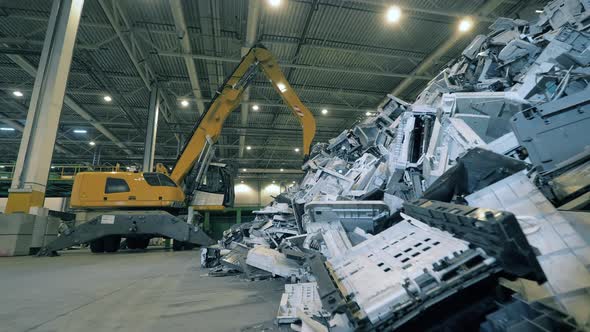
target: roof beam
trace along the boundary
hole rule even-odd
[[[184,15],[184,12],[181,0],[171,0],[169,2],[175,25],[178,39],[179,38],[181,49],[183,54],[190,54],[192,50],[189,34]],[[202,98],[200,85],[199,82],[199,78],[197,75],[196,68],[193,58],[183,57],[188,74],[194,96],[198,99]],[[197,107],[199,114],[203,114],[206,111],[205,106],[202,102],[197,102]]]
[[[373,71],[365,69],[358,69],[346,67],[333,67],[288,63],[279,61],[279,65],[283,68],[291,68],[340,73],[357,74],[388,77],[401,78],[408,78],[424,80],[429,80],[433,77],[429,75],[406,74],[404,73],[377,71]],[[192,53],[193,54],[162,51],[158,51],[158,56],[178,57],[194,59],[217,61],[232,63],[239,63],[241,59],[232,57],[222,56],[211,56],[202,54]]]
[[[8,118],[4,114],[0,113],[0,122],[1,122],[22,133],[24,130],[24,126],[17,122]],[[57,143],[55,145],[55,150],[58,152],[65,154],[73,154],[73,152],[68,149],[64,147],[61,144]],[[16,144],[20,143],[20,139],[16,140],[15,140],[14,144]]]
[[[326,108],[331,111],[337,111],[357,113],[363,113],[369,110],[373,111],[373,107],[352,107],[345,104],[317,103],[319,102],[305,102],[306,106],[311,109],[319,109]],[[281,102],[270,102],[264,99],[250,99],[249,102],[245,103],[247,106],[251,106],[255,104],[262,107],[289,107]],[[101,91],[88,91],[73,89],[69,89],[68,94],[72,95],[95,96],[104,96],[105,92]],[[16,85],[6,85],[0,84],[0,89],[9,92],[14,90],[25,91],[32,91],[32,89],[28,87],[20,87]],[[120,108],[109,105],[95,104],[83,104],[85,107],[94,108],[94,107],[109,110],[115,110]],[[143,107],[132,106],[128,105],[127,108],[132,110],[139,109],[143,110]],[[202,98],[198,100],[204,103],[208,103],[212,100],[209,98]],[[194,97],[186,99],[195,101]]]
[[[152,90],[152,84],[158,81],[157,75],[147,60],[146,53],[142,48],[133,33],[133,24],[127,17],[121,6],[120,1],[110,0],[99,0],[99,3],[112,28],[115,32],[129,57],[132,63],[148,91]],[[160,108],[161,113],[167,123],[176,121],[173,114],[172,109],[167,99],[163,96],[164,103],[162,108]]]
[[[100,132],[114,143],[126,153],[129,155],[133,153],[130,149],[111,132],[98,121],[88,112],[84,108],[79,105],[67,94],[64,97],[64,103],[80,116],[86,120]],[[37,68],[36,68],[26,60],[22,57],[17,55],[5,55],[8,57],[19,66],[32,77],[36,77],[37,73]]]
[[[114,104],[118,106],[125,115],[129,122],[133,125],[141,132],[145,132],[145,128],[142,127],[142,124],[135,112],[133,112],[124,95],[103,71],[99,65],[88,51],[82,51],[82,63],[91,77],[92,77],[97,84],[101,85],[104,89],[108,91],[109,95],[114,97]]]
[[[380,98],[387,94],[387,91],[380,92],[376,91],[352,90],[334,88],[319,86],[315,86],[296,84],[291,84],[298,92],[303,91],[330,94],[344,95],[360,97]],[[107,91],[92,89],[84,89],[68,88],[69,94],[81,95],[100,96],[104,95]],[[18,89],[22,91],[32,91],[32,85],[22,85],[24,82],[16,82],[10,83],[6,83],[0,83],[0,90],[5,90]],[[252,82],[249,86],[258,89],[275,89],[266,82]],[[137,76],[124,76],[105,73],[108,77],[120,79],[139,79]],[[131,93],[142,87],[131,86],[126,90],[122,90],[121,93]],[[185,79],[171,79],[166,82],[175,83],[188,83]],[[76,71],[69,73],[76,75],[90,75],[85,72]],[[0,66],[0,69],[13,69],[12,67]],[[203,101],[208,101],[211,99],[203,98]]]
[[[380,46],[356,44],[347,43],[343,41],[325,40],[319,40],[312,38],[308,38],[308,42],[301,45],[307,49],[312,49],[322,51],[344,52],[364,56],[387,58],[397,60],[420,61],[424,59],[427,55],[413,50],[397,49],[391,49]],[[296,46],[298,43],[295,38],[277,35],[266,34],[261,38],[270,37],[270,39],[260,39],[260,42],[265,45],[289,45]],[[43,46],[43,40],[35,40],[15,37],[0,38],[0,43],[5,43],[11,45],[32,45]],[[349,46],[355,48],[364,48],[379,49],[384,50],[381,52],[355,49],[347,48],[312,44],[318,42],[332,44],[341,44],[344,46]],[[76,48],[92,50],[99,50],[101,46],[80,44],[76,43]],[[215,39],[238,43],[240,40],[232,37],[222,36],[216,36]],[[129,31],[135,33],[149,33],[145,29],[134,27]],[[210,36],[206,34],[202,34],[194,37],[204,40]],[[159,31],[163,34],[176,34],[172,31]],[[157,31],[148,31],[150,32],[158,32]]]
[[[432,9],[410,6],[405,6],[397,5],[401,10],[405,12],[411,12],[430,15],[454,18],[458,18],[471,17],[481,22],[485,22],[492,23],[495,19],[488,17],[489,12],[487,13],[480,12],[476,14],[471,14],[464,12],[451,11],[447,11],[443,9]],[[350,2],[360,3],[370,5],[381,7],[385,7],[385,4],[383,2],[372,0],[350,0]]]

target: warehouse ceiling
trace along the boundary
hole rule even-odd
[[[216,90],[237,64],[244,48],[250,43],[262,43],[278,58],[289,81],[316,117],[318,128],[315,142],[326,141],[376,110],[385,95],[392,92],[410,102],[444,64],[459,53],[476,34],[486,32],[489,25],[498,16],[515,17],[515,13],[541,6],[544,1],[490,0],[408,0],[395,2],[401,12],[399,21],[391,23],[386,20],[390,1],[289,0],[275,1],[217,0],[182,1],[154,0],[86,0],[77,38],[53,160],[53,164],[141,164],[147,119],[147,111],[150,89],[155,81],[162,88],[165,98],[157,135],[156,161],[172,165],[201,112],[206,108]],[[51,1],[10,0],[0,2],[0,130],[0,163],[13,163],[16,158],[51,8]],[[259,75],[252,84],[247,106],[237,109],[227,121],[218,145],[217,156],[241,168],[295,169],[301,167],[302,155],[294,150],[301,145],[301,127],[263,76]],[[457,27],[467,17],[474,26],[462,32]]]

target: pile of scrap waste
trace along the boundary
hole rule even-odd
[[[590,141],[590,2],[583,0],[557,0],[549,3],[535,23],[517,19],[498,18],[490,27],[489,35],[477,35],[465,50],[428,84],[412,104],[390,95],[378,112],[326,143],[316,144],[308,161],[304,165],[305,176],[299,184],[282,193],[251,222],[238,224],[226,231],[219,245],[201,250],[201,266],[211,268],[211,275],[239,274],[253,280],[274,277],[284,278],[286,283],[276,320],[279,325],[301,331],[348,331],[391,330],[424,331],[442,327],[450,331],[574,331],[590,329]]]

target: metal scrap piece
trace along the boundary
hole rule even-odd
[[[280,324],[292,323],[299,320],[297,313],[298,309],[307,315],[313,317],[319,317],[330,318],[330,314],[322,310],[322,306],[317,289],[317,282],[308,282],[310,283],[286,284],[285,287],[285,291],[282,296],[277,314],[277,322]]]

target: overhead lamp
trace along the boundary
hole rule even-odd
[[[24,94],[20,91],[16,90],[17,91],[13,91],[13,95],[17,97],[22,97],[23,95]]]
[[[267,0],[268,4],[272,7],[279,7],[281,4],[281,0]]]
[[[87,132],[87,130],[83,129],[77,129],[73,130],[74,133],[79,134],[86,134]]]
[[[247,172],[247,169],[245,168],[241,170],[244,172]]]
[[[395,23],[399,21],[401,17],[402,13],[400,7],[396,6],[392,6],[390,7],[389,7],[386,13],[386,18],[388,23]]]
[[[458,28],[460,32],[465,32],[469,31],[472,27],[473,25],[473,21],[469,18],[465,18],[460,21]]]
[[[543,14],[543,10],[535,10],[535,13],[541,14],[542,12]]]
[[[301,150],[299,148],[295,148],[294,150],[295,152],[299,152]]]
[[[1,127],[0,130],[3,131],[13,131],[16,129],[9,127]]]
[[[251,146],[247,146],[246,148],[247,150],[251,150],[253,148]]]
[[[273,179],[272,183],[274,184],[275,182]]]
[[[295,182],[297,181],[292,181],[293,184],[297,183]]]
[[[286,85],[282,83],[279,83],[278,82],[277,87],[280,91],[281,92],[285,92],[287,90]]]
[[[284,169],[282,168],[281,167],[280,172],[284,172]]]
[[[367,116],[371,116],[372,114],[372,113],[368,111],[364,114]]]
[[[189,102],[186,100],[182,100],[181,102],[181,106],[183,107],[187,107],[189,106]]]
[[[89,144],[91,146],[95,146],[96,144],[94,141],[90,141]]]
[[[239,182],[242,184],[245,182],[242,180]]]
[[[103,100],[107,102],[111,102],[112,101],[112,97],[108,95],[105,95],[103,98]]]
[[[261,108],[257,105],[255,103],[252,107],[252,109],[255,111],[257,111]]]
[[[324,109],[321,110],[321,112],[324,116],[325,115],[328,113],[328,110],[324,108]]]
[[[0,169],[4,169],[6,167],[4,165],[0,165]]]

